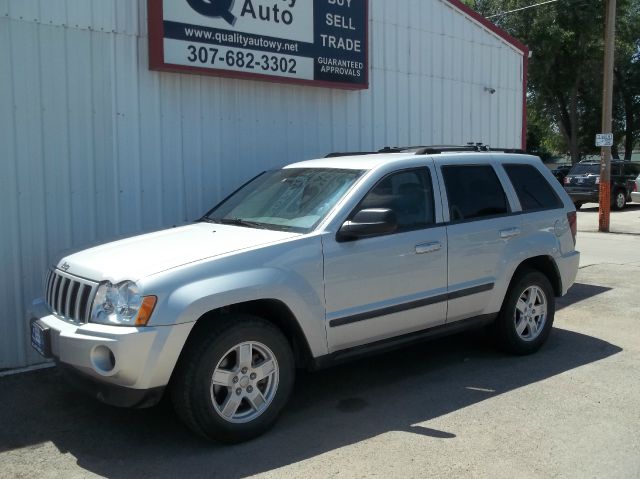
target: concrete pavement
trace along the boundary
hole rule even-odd
[[[640,235],[640,203],[628,203],[626,208],[620,211],[611,211],[610,218],[610,232],[613,233],[635,234]],[[579,231],[590,232],[597,232],[599,225],[599,206],[595,203],[585,203],[578,213],[578,227]]]

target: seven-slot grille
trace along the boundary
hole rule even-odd
[[[59,271],[53,270],[49,270],[45,282],[45,296],[46,302],[50,309],[55,313],[66,318],[81,322],[88,322],[90,312],[91,302],[99,284],[84,279],[64,274]]]

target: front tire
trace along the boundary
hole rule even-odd
[[[553,289],[547,277],[539,271],[531,269],[526,269],[519,272],[513,279],[506,296],[502,308],[494,325],[499,344],[503,349],[513,354],[522,355],[530,354],[538,350],[548,338],[552,327],[555,311],[555,299]]]
[[[172,384],[172,399],[177,413],[191,430],[209,439],[226,443],[234,443],[249,440],[262,434],[271,427],[286,404],[294,383],[295,369],[293,354],[286,338],[274,325],[260,318],[241,314],[217,319],[214,327],[190,344],[181,359]]]

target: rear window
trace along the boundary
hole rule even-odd
[[[636,175],[640,174],[640,165],[631,163],[625,165],[625,174],[628,175],[636,176]]]
[[[599,174],[600,168],[598,164],[575,164],[569,172],[569,175],[576,175],[595,174]]]
[[[512,164],[503,166],[512,183],[516,192],[522,207],[523,211],[554,209],[563,207],[563,204],[545,178],[534,166],[517,164]]]

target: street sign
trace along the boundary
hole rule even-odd
[[[595,146],[598,147],[609,147],[613,146],[613,134],[611,133],[602,133],[600,134],[596,134],[596,141]]]

